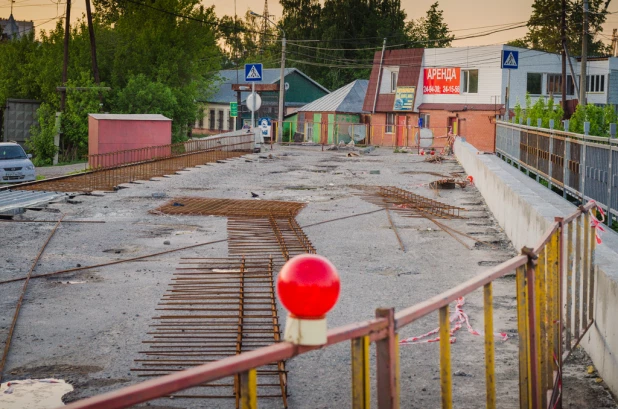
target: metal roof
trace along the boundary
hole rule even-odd
[[[218,91],[204,102],[227,104],[236,101],[236,93],[232,89],[231,84],[245,84],[244,77],[244,69],[240,70],[221,70],[218,74],[221,79]],[[263,69],[263,81],[260,83],[273,84],[279,82],[280,78],[280,68],[273,68],[271,69]],[[283,76],[287,76],[295,72],[304,77],[309,81],[327,93],[330,91],[296,68],[286,68]],[[250,92],[244,92],[240,94],[248,95]],[[286,102],[286,106],[290,105],[291,102]],[[242,99],[244,102],[245,98]]]
[[[98,120],[138,120],[161,121],[171,121],[171,119],[159,114],[89,114],[89,116],[94,118]]]
[[[363,104],[367,90],[369,80],[356,80],[340,88],[300,108],[297,112],[331,112],[354,113],[363,113]]]
[[[24,208],[49,202],[65,195],[63,193],[53,192],[30,191],[10,190],[0,191],[0,215],[12,215],[22,213]]]

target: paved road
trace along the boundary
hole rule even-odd
[[[74,172],[83,170],[87,167],[87,163],[78,163],[69,165],[57,166],[37,167],[36,172],[37,176],[42,175],[47,179],[55,177],[63,176]]]

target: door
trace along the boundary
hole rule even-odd
[[[404,146],[404,136],[406,125],[407,120],[407,116],[403,115],[399,115],[401,116],[397,116],[396,127],[396,146],[399,147]]]
[[[456,117],[449,117],[448,122],[449,129],[449,133],[450,133],[455,136],[458,135],[458,118]]]
[[[313,119],[313,142],[317,143],[321,143],[321,114],[315,113],[314,112]]]

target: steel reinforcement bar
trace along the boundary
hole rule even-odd
[[[519,396],[520,408],[548,408],[561,407],[562,350],[571,351],[593,320],[594,295],[594,244],[595,232],[588,219],[596,204],[589,203],[570,216],[556,221],[534,248],[523,248],[521,254],[449,290],[420,303],[395,313],[394,309],[377,309],[375,319],[332,329],[328,332],[327,345],[316,347],[305,347],[283,342],[212,362],[67,405],[66,409],[120,409],[161,397],[172,395],[187,388],[237,375],[240,383],[241,408],[253,409],[257,407],[256,369],[268,364],[286,360],[313,350],[344,342],[350,342],[352,378],[352,408],[364,409],[370,408],[369,346],[373,341],[376,345],[377,404],[380,409],[399,409],[400,376],[399,371],[398,330],[431,313],[438,313],[439,323],[441,408],[453,408],[453,403],[450,340],[449,303],[474,291],[482,289],[484,303],[486,408],[497,408],[494,351],[492,281],[514,272],[516,276],[517,320],[519,339]],[[563,292],[567,298],[567,308],[563,310],[561,304]],[[577,231],[573,247],[573,229]],[[569,331],[576,331],[568,338]]]
[[[19,184],[10,188],[19,190],[34,190],[72,192],[91,192],[97,190],[110,191],[120,184],[133,182],[139,180],[148,180],[152,178],[172,174],[180,170],[222,160],[241,156],[253,151],[253,134],[208,138],[203,140],[194,140],[172,145],[156,146],[132,150],[114,152],[89,156],[89,162],[90,170],[83,173],[44,180]]]

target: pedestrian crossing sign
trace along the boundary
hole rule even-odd
[[[264,80],[262,74],[263,72],[263,67],[261,63],[254,63],[252,64],[245,64],[245,81],[250,82],[256,82]]]
[[[518,51],[506,50],[502,50],[502,55],[501,62],[502,60],[501,68],[506,69],[518,69],[519,52]]]

